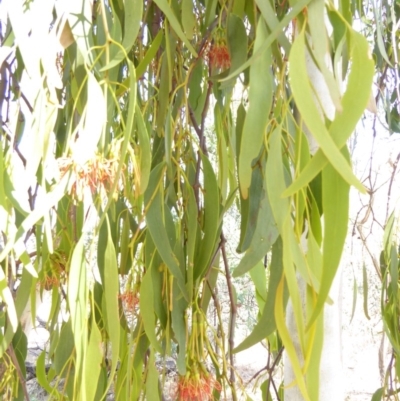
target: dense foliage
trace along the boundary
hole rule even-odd
[[[179,378],[174,395],[179,400],[218,399],[228,391],[238,400],[233,354],[267,338],[277,358],[284,344],[305,400],[318,400],[319,368],[323,334],[322,310],[338,267],[347,230],[349,185],[365,190],[352,171],[346,144],[370,99],[374,66],[366,36],[378,35],[375,56],[383,98],[394,60],[397,69],[397,45],[383,37],[391,31],[364,25],[365,36],[353,30],[353,16],[371,20],[372,11],[362,4],[341,0],[337,5],[319,0],[268,1],[262,0],[191,0],[9,1],[2,4],[0,61],[1,65],[0,229],[2,236],[0,279],[0,358],[3,371],[0,388],[9,399],[24,397],[26,337],[19,322],[28,306],[35,317],[37,300],[45,293],[51,292],[51,310],[47,324],[50,334],[49,346],[38,359],[36,370],[40,385],[58,399],[101,400],[112,386],[116,400],[163,399],[164,374],[155,362],[176,355]],[[251,335],[241,344],[234,344],[236,296],[231,277],[232,267],[234,277],[250,272],[257,290],[259,321]],[[224,216],[235,205],[241,213],[239,251],[243,256],[238,266],[229,266],[225,244],[230,233],[224,230]],[[207,318],[210,305],[220,312],[216,281],[223,275],[228,285],[230,313],[228,326],[219,312],[216,325]],[[284,318],[288,298],[292,301],[300,350],[296,352]],[[386,113],[391,128],[396,130],[398,80]],[[307,283],[307,303],[304,310],[295,273]],[[262,391],[279,394],[277,388],[267,380]],[[395,6],[387,3],[380,13],[397,13]],[[322,93],[317,87],[316,81],[324,83]],[[266,270],[264,256],[271,252]]]

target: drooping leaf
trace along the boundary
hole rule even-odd
[[[283,253],[282,241],[279,237],[272,248],[272,258],[270,268],[269,267],[270,273],[268,285],[268,290],[265,305],[260,317],[251,334],[234,349],[234,352],[240,352],[252,346],[266,338],[276,329],[275,316],[275,311],[276,293],[278,285],[281,280],[283,272],[282,251]],[[283,297],[283,301],[286,306],[287,300],[287,293]]]
[[[85,363],[85,368],[84,373],[85,377],[85,381],[86,399],[89,401],[95,400],[98,388],[97,385],[93,385],[93,383],[98,383],[101,370],[101,364],[103,355],[102,344],[102,337],[99,329],[97,326],[95,321],[93,320],[91,325],[91,329],[86,358]]]
[[[278,230],[272,214],[271,207],[269,203],[268,196],[264,193],[264,197],[260,203],[257,218],[256,228],[250,245],[236,269],[234,270],[233,275],[235,277],[242,275],[252,268],[255,264],[265,256],[275,241],[278,236]],[[259,192],[265,192],[259,190]]]
[[[171,273],[176,279],[184,297],[188,300],[188,296],[184,278],[176,257],[173,252],[170,245],[165,227],[163,223],[163,217],[162,213],[163,207],[163,202],[160,190],[160,181],[165,168],[164,162],[151,171],[149,184],[144,195],[146,207],[146,222],[157,250],[171,272]]]
[[[117,366],[119,356],[120,342],[120,323],[114,321],[113,317],[119,316],[119,304],[118,306],[119,286],[117,260],[115,249],[110,232],[110,224],[107,217],[103,227],[102,236],[102,241],[98,246],[98,261],[99,265],[103,262],[103,266],[99,267],[103,273],[102,282],[104,289],[103,299],[105,304],[106,316],[107,316],[106,325],[111,345],[111,363],[110,378],[114,376]],[[108,387],[112,384],[110,379]]]
[[[155,2],[163,12],[171,25],[175,32],[178,36],[185,44],[194,57],[197,57],[197,53],[193,47],[184,33],[178,20],[170,6],[167,0],[155,0]]]
[[[289,71],[292,92],[297,104],[302,118],[316,140],[322,151],[329,161],[344,179],[362,192],[365,192],[365,188],[354,175],[347,160],[343,156],[333,140],[321,118],[320,113],[314,101],[312,88],[310,84],[306,67],[305,58],[306,51],[304,30],[297,37],[292,47],[289,60],[291,67]]]
[[[218,186],[214,171],[209,160],[204,156],[202,157],[204,178],[204,189],[205,193],[204,198],[204,235],[197,250],[196,250],[194,267],[194,278],[196,279],[203,276],[205,274],[217,247],[220,228],[220,199]]]
[[[273,87],[272,72],[270,68],[272,60],[271,50],[267,49],[250,67],[250,78],[249,101],[250,103],[244,123],[240,148],[239,161],[239,179],[240,187],[243,198],[247,199],[252,175],[252,169],[254,161],[260,152],[263,139],[269,118],[269,114],[272,102],[272,93]],[[255,47],[255,53],[259,50],[268,36],[268,32],[266,27],[264,21],[260,18],[257,28]],[[263,105],[263,112],[260,113],[259,105]]]
[[[86,272],[86,263],[84,251],[84,237],[81,237],[75,248],[72,256],[68,284],[68,304],[71,317],[71,326],[76,352],[76,374],[75,379],[83,373],[85,356],[87,344],[86,345],[87,325],[87,314],[88,292]]]
[[[317,304],[315,306],[314,311],[309,323],[309,326],[320,312],[328,296],[331,285],[338,269],[346,236],[347,232],[347,225],[349,209],[349,185],[331,165],[327,165],[322,172],[322,177],[323,187],[322,192],[324,216],[323,264],[322,272],[321,285],[319,291]],[[343,152],[346,159],[350,159],[346,148]]]
[[[347,85],[346,91],[342,99],[342,112],[337,114],[329,128],[329,132],[338,149],[342,148],[353,131],[357,123],[365,109],[370,95],[370,89],[374,72],[374,67],[373,62],[369,54],[368,44],[365,38],[361,35],[351,30],[351,44],[352,66]],[[311,180],[319,174],[328,162],[327,158],[322,149],[319,149],[310,162],[287,190],[283,194],[283,196],[290,196],[301,188],[308,184]],[[302,59],[304,46],[300,46],[298,57]]]
[[[142,280],[141,286],[140,297],[140,308],[142,315],[144,329],[149,340],[152,345],[157,352],[162,353],[162,351],[159,340],[157,339],[156,332],[156,317],[154,311],[154,292],[152,282],[152,276],[150,271],[147,271]]]

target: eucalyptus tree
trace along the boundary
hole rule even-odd
[[[37,302],[44,292],[51,292],[51,309],[47,323],[50,334],[49,344],[37,360],[36,371],[40,385],[55,398],[95,400],[104,398],[112,387],[116,399],[164,399],[165,371],[155,362],[175,354],[178,376],[173,395],[180,400],[207,400],[241,396],[233,354],[266,339],[278,364],[284,346],[292,371],[298,392],[295,399],[320,400],[320,363],[324,335],[323,312],[325,303],[333,303],[328,294],[338,268],[347,229],[350,184],[367,191],[353,174],[346,144],[370,99],[374,65],[366,38],[353,28],[353,14],[360,13],[352,2],[233,0],[129,0],[87,1],[9,0],[1,4],[1,70],[0,227],[3,237],[0,276],[0,355],[3,374],[0,389],[11,398],[29,398],[24,382],[27,341],[19,322],[27,307],[35,317]],[[260,317],[250,337],[235,345],[236,297],[231,277],[249,273],[255,282]],[[230,234],[224,230],[224,216],[235,204],[240,209],[240,239],[236,250],[243,255],[238,266],[229,266],[225,244]],[[215,283],[223,275],[229,292],[229,324],[224,323]],[[270,375],[261,386],[265,396],[282,397],[275,377]],[[285,318],[288,299],[293,308],[290,332]],[[217,326],[208,319],[207,311],[213,305],[217,310]],[[299,292],[298,279],[304,282],[304,295]],[[315,73],[323,87],[323,95],[317,87]]]

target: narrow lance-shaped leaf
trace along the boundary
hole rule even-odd
[[[369,53],[368,43],[364,37],[360,34],[351,30],[351,44],[352,66],[347,85],[347,88],[342,100],[342,112],[336,114],[335,119],[329,127],[329,132],[336,145],[339,149],[343,147],[351,134],[365,109],[370,95],[372,80],[374,72],[374,64]],[[296,192],[301,188],[305,186],[317,176],[327,164],[328,160],[322,149],[319,149],[309,163],[288,189],[283,194],[283,196],[289,196]]]
[[[102,72],[112,68],[118,64],[127,57],[127,54],[130,50],[135,42],[136,39],[139,32],[142,14],[143,12],[143,0],[131,0],[124,3],[124,36],[122,42],[123,51],[121,48],[118,52],[113,58],[106,66],[102,68]]]
[[[259,320],[253,329],[252,333],[235,348],[233,352],[240,352],[250,347],[263,340],[276,330],[275,316],[274,314],[277,288],[283,273],[283,267],[282,254],[283,250],[281,237],[279,237],[273,246],[271,263],[269,267],[270,273],[268,287],[267,297],[264,308],[259,319]],[[284,306],[286,306],[287,298],[287,291],[283,298]]]
[[[242,197],[247,198],[252,176],[252,165],[254,160],[260,152],[263,139],[269,119],[269,114],[272,102],[273,84],[271,65],[272,61],[271,50],[267,48],[259,59],[254,61],[250,68],[249,108],[245,119],[241,141],[239,159],[239,180]],[[268,35],[264,20],[260,18],[257,28],[254,51],[257,52]],[[259,109],[262,104],[262,111]]]
[[[278,236],[278,230],[274,221],[268,197],[265,192],[258,189],[260,193],[264,193],[264,197],[261,201],[259,206],[260,208],[257,218],[256,228],[253,237],[252,241],[244,256],[235,270],[234,269],[233,276],[236,277],[245,273],[249,270],[268,253]]]
[[[237,250],[240,253],[247,251],[252,242],[254,234],[258,227],[262,225],[262,220],[259,216],[262,201],[265,203],[267,197],[263,181],[263,170],[261,166],[264,164],[259,162],[252,172],[251,184],[249,190],[249,195],[247,199],[241,198],[241,210],[240,208],[241,215],[240,238],[239,244]],[[269,202],[268,204],[268,209],[270,209]],[[264,212],[265,210],[265,205],[264,206]]]
[[[82,166],[93,157],[104,128],[106,112],[106,107],[103,94],[99,84],[95,78],[91,73],[88,73],[87,82],[87,101],[85,111],[85,117],[83,129],[74,145],[73,151],[73,155],[75,162]]]
[[[367,319],[370,320],[370,318],[368,310],[368,289],[369,287],[368,282],[368,278],[367,271],[365,263],[363,263],[363,305],[364,313]]]
[[[172,250],[163,221],[162,208],[163,210],[163,201],[160,189],[160,185],[165,169],[165,163],[161,163],[155,167],[151,173],[148,187],[144,195],[146,207],[146,223],[158,252],[166,264],[171,273],[176,279],[184,297],[188,300],[188,295],[183,275],[178,263],[178,261]]]
[[[326,300],[327,300],[332,283],[338,269],[347,232],[349,207],[349,185],[331,165],[327,165],[322,172],[322,194],[324,217],[323,267],[321,283],[317,302],[315,306],[313,314],[308,324],[308,328],[313,323],[322,309]],[[342,152],[348,160],[349,158],[347,150]]]
[[[315,103],[312,88],[309,81],[305,60],[306,49],[305,42],[305,34],[303,30],[297,37],[292,47],[289,59],[290,66],[289,73],[291,87],[293,95],[302,118],[321,148],[328,160],[346,181],[353,185],[362,192],[365,192],[365,188],[354,175],[351,169],[349,162],[345,159],[336,145],[321,118],[320,113]]]
[[[259,8],[265,21],[267,24],[271,32],[275,32],[276,27],[279,23],[279,21],[275,14],[275,12],[270,2],[261,0],[256,0],[257,5]],[[279,34],[277,34],[277,39],[284,49],[286,54],[290,54],[290,44],[287,38],[284,33],[284,30],[281,30]]]
[[[281,132],[281,128],[277,127],[272,133],[269,140],[270,146],[266,168],[266,172],[265,177],[267,192],[270,202],[272,212],[276,221],[278,230],[282,239],[283,247],[283,261],[284,275],[292,303],[301,349],[305,350],[305,341],[304,318],[296,274],[294,257],[298,259],[296,264],[305,281],[310,284],[310,280],[307,270],[302,267],[301,258],[303,257],[299,253],[298,245],[291,226],[290,209],[289,199],[282,199],[281,194],[286,186],[282,160]]]
[[[162,353],[162,349],[159,341],[156,336],[156,317],[154,311],[154,292],[152,280],[152,273],[148,270],[144,276],[142,280],[140,291],[140,309],[143,322],[144,329],[149,340],[152,345],[157,352]],[[153,265],[152,268],[156,268]]]
[[[150,175],[151,165],[152,157],[151,159],[150,141],[149,134],[146,127],[142,114],[138,105],[136,103],[136,113],[135,115],[139,140],[140,160],[140,194],[144,194],[148,184]]]
[[[169,4],[166,0],[154,0],[158,7],[163,11],[165,15],[175,32],[178,36],[185,44],[194,57],[198,56],[196,51],[195,50],[192,46],[188,39],[185,35],[181,27],[179,22]]]
[[[85,363],[85,369],[84,373],[86,386],[85,385],[86,393],[86,400],[91,401],[95,400],[96,393],[99,381],[99,377],[101,369],[101,363],[103,358],[102,341],[102,337],[99,329],[94,319],[92,321],[90,335]]]
[[[116,371],[119,356],[120,340],[120,323],[114,321],[115,316],[119,316],[119,308],[118,304],[119,286],[117,260],[117,258],[114,245],[112,240],[109,220],[107,215],[104,227],[102,229],[102,243],[99,242],[98,248],[99,262],[105,264],[100,268],[103,272],[104,299],[107,318],[107,331],[110,339],[112,356],[111,357],[111,363],[110,378],[107,388],[111,385],[113,377]]]
[[[194,12],[193,6],[194,4],[192,0],[182,0],[182,25],[185,33],[189,41],[193,39],[193,35],[196,23],[195,13]]]
[[[84,237],[82,236],[76,246],[72,256],[70,270],[68,280],[68,304],[71,317],[71,324],[76,352],[76,358],[75,362],[76,376],[75,386],[79,386],[77,381],[83,371],[83,367],[86,349],[87,315],[88,292],[86,274],[86,265],[84,247]]]
[[[204,235],[196,252],[194,268],[194,279],[202,278],[208,268],[218,244],[218,240],[220,228],[220,199],[218,185],[212,166],[209,160],[206,156],[202,156],[204,179]]]
[[[125,127],[122,144],[119,156],[119,160],[117,170],[114,176],[114,180],[108,193],[107,203],[100,218],[99,225],[100,227],[103,223],[109,209],[114,200],[114,195],[117,189],[119,184],[119,180],[122,170],[124,166],[124,162],[133,128],[135,114],[136,104],[136,89],[135,70],[133,64],[130,60],[127,60],[127,63],[129,74],[132,78],[130,81],[129,96],[128,98],[129,100],[127,108],[127,115],[125,123]]]
[[[254,52],[251,58],[250,58],[243,64],[237,69],[229,74],[228,76],[221,79],[222,82],[227,81],[236,76],[242,72],[256,61],[258,58],[263,56],[264,51],[266,51],[277,38],[300,12],[304,9],[311,0],[298,0],[291,8],[291,9],[287,14],[275,27],[272,31],[267,37],[262,45],[258,51]]]
[[[311,401],[309,397],[304,378],[302,370],[297,355],[297,353],[292,341],[292,334],[288,330],[285,323],[285,316],[283,298],[284,300],[284,279],[283,276],[277,288],[275,306],[275,314],[276,324],[280,334],[282,341],[285,346],[285,350],[289,356],[296,379],[296,383],[299,388],[302,395],[305,401]]]

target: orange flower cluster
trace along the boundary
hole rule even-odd
[[[211,65],[216,68],[224,70],[230,67],[231,61],[230,55],[226,44],[223,40],[218,43],[214,43],[211,47],[208,53],[208,58]]]
[[[60,282],[59,278],[55,276],[45,275],[44,279],[42,280],[40,284],[46,291],[50,291],[54,286],[59,288]]]
[[[126,290],[125,292],[119,295],[119,297],[123,303],[125,307],[126,310],[131,313],[134,313],[136,308],[139,303],[139,300],[138,293],[132,290]]]
[[[58,287],[65,282],[66,273],[68,268],[68,258],[65,252],[58,250],[49,256],[50,261],[50,267],[44,268],[43,275],[38,284],[42,288],[49,291],[54,287]]]
[[[221,385],[214,377],[207,373],[202,371],[199,373],[188,372],[186,376],[180,376],[177,388],[177,392],[176,396],[178,401],[208,401],[212,400],[212,395],[214,390],[221,392]]]
[[[118,159],[112,159],[110,160],[97,156],[96,157],[84,164],[83,166],[76,164],[72,158],[59,158],[57,161],[61,174],[64,175],[68,170],[72,169],[75,176],[75,182],[71,188],[70,193],[79,200],[83,200],[83,194],[85,187],[89,187],[92,193],[93,194],[102,187],[106,189],[108,187],[113,183],[118,167]]]

